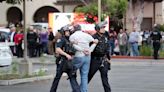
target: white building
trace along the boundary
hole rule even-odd
[[[83,4],[79,1],[69,0],[62,1],[64,0],[34,0],[32,1],[27,1],[26,6],[26,11],[27,25],[28,25],[35,22],[47,22],[48,20],[48,13],[51,12],[73,12],[74,10],[77,6]],[[8,24],[10,22],[16,23],[18,22],[22,22],[23,20],[22,21],[23,17],[22,19],[23,13],[23,8],[22,4],[18,4],[14,5],[10,4],[6,4],[6,3],[4,0],[1,4],[0,2],[0,26],[4,26]]]

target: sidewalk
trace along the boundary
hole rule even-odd
[[[140,58],[143,56],[139,57],[135,57],[125,56],[112,56],[111,61],[113,66],[114,65],[126,65],[124,64],[128,65],[126,64],[131,65],[152,65],[150,64],[158,65],[162,65],[160,64],[164,65],[164,59],[160,59],[156,60],[149,58],[142,58],[144,59]],[[53,56],[49,56],[48,54],[48,56],[33,58],[29,58],[30,62],[33,62],[33,64],[42,64],[42,63],[50,65],[53,64],[51,65],[55,64],[55,57]],[[14,61],[22,62],[20,61],[23,60],[23,58],[18,58],[14,57],[13,60]]]

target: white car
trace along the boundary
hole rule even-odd
[[[11,65],[12,61],[12,53],[8,44],[9,43],[0,43],[0,66],[6,66]]]
[[[0,66],[3,67],[1,66],[6,66],[11,65],[12,61],[12,55],[9,45],[11,44],[7,41],[8,39],[10,30],[5,28],[0,28],[0,32],[2,36],[3,35],[5,38],[5,42],[0,42]]]

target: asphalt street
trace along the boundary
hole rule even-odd
[[[109,71],[108,77],[109,75],[109,82],[111,86],[112,90],[112,92],[164,92],[164,60],[139,60],[121,59],[114,59],[112,63],[112,69],[113,70]],[[49,92],[53,79],[49,79],[51,80],[38,81],[30,83],[19,84],[15,85],[7,86],[0,86],[0,92]],[[102,85],[100,75],[98,71],[96,74],[89,85],[89,92],[104,92]],[[62,78],[59,84],[58,91],[56,92],[71,92],[70,83],[69,85],[69,80],[67,80],[67,77],[62,77]],[[79,73],[77,78],[80,83],[80,76]]]

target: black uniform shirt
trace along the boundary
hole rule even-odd
[[[63,51],[64,46],[65,48],[66,42],[66,41],[64,37],[63,37],[59,39],[58,39],[56,43],[56,48],[61,48]]]
[[[159,33],[161,32],[155,31],[153,31],[150,36],[151,37],[153,41],[160,41],[162,37],[163,36]]]
[[[100,36],[97,32],[94,36],[93,34],[93,38],[100,40],[99,41],[97,45],[92,53],[93,56],[97,56],[104,57],[102,56],[107,55],[110,53],[108,51],[109,47],[108,42],[108,38],[105,34],[102,36]],[[110,57],[111,56],[108,56],[108,60]]]

